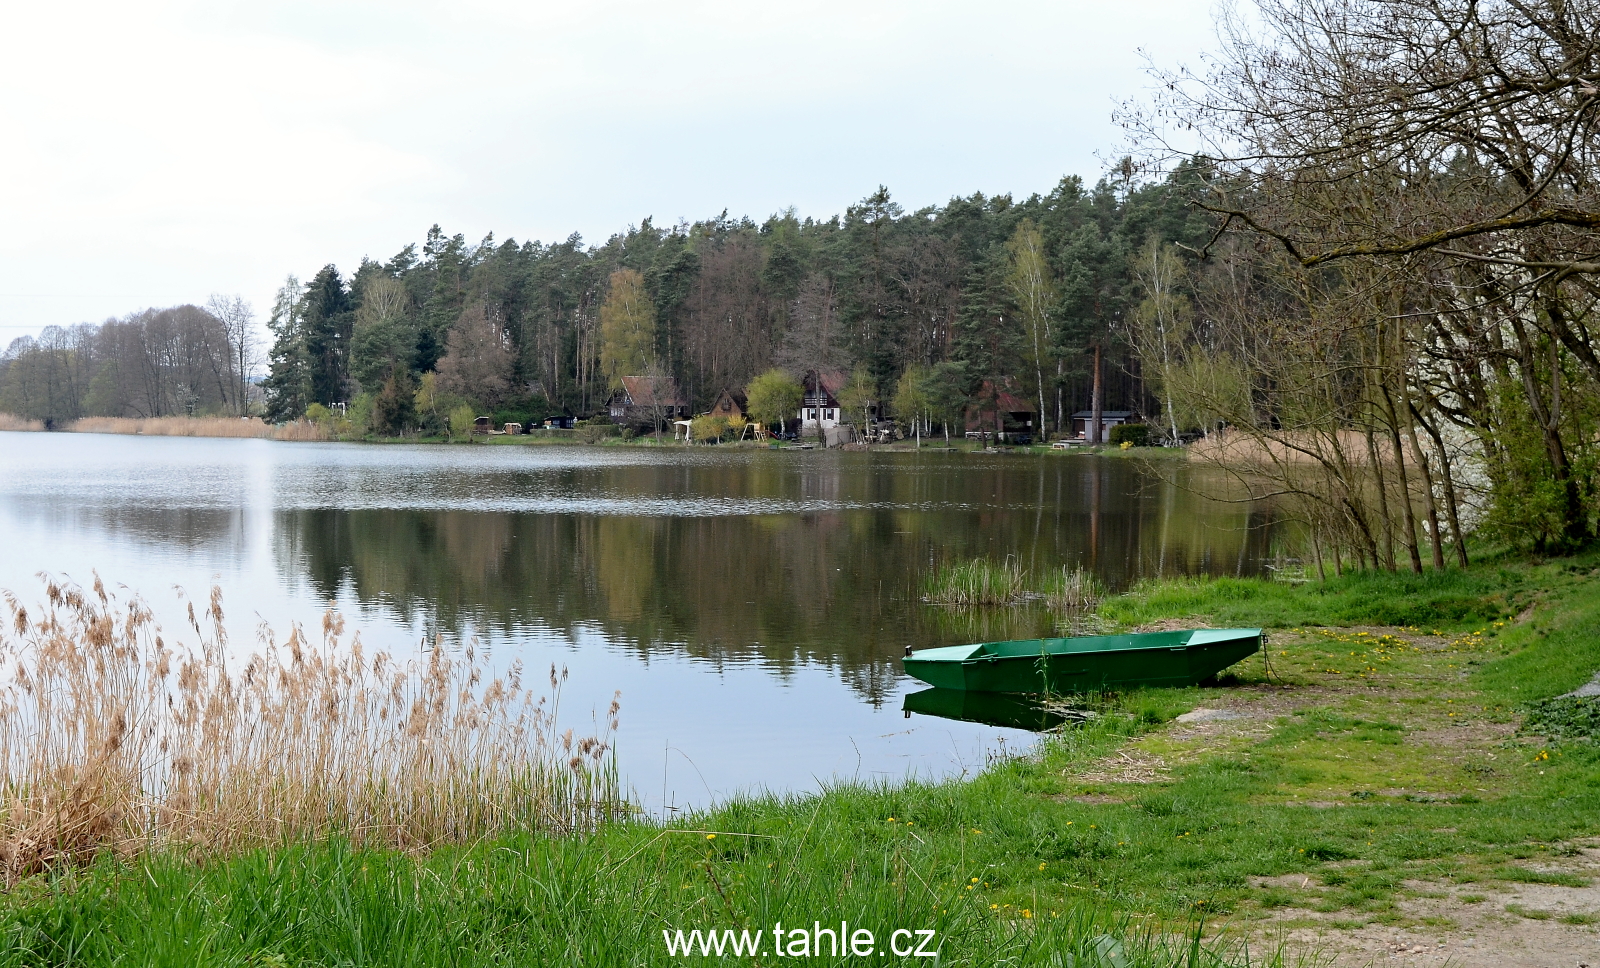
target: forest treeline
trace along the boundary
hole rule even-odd
[[[486,238],[475,244],[435,228],[385,262],[365,260],[348,276],[329,264],[304,282],[292,276],[278,294],[270,321],[275,337],[267,386],[270,416],[288,420],[315,403],[327,406],[374,394],[364,413],[375,428],[392,432],[442,419],[435,405],[418,412],[405,406],[431,373],[430,391],[467,400],[501,419],[541,419],[553,411],[586,416],[603,408],[622,377],[653,372],[673,379],[694,410],[704,410],[722,389],[739,389],[773,366],[861,372],[886,399],[909,368],[920,368],[945,404],[970,393],[988,376],[1018,376],[1053,427],[1089,397],[1091,348],[1099,344],[1110,357],[1105,384],[1117,402],[1137,404],[1146,392],[1121,324],[1136,296],[1130,255],[1150,238],[1198,242],[1213,221],[1181,196],[1200,180],[1186,171],[1149,186],[1106,178],[1090,189],[1078,177],[1065,178],[1052,192],[1023,199],[979,194],[907,213],[882,188],[832,219],[802,218],[791,210],[756,222],[722,216],[663,229],[646,220],[592,248],[576,236],[553,244]],[[1026,285],[1048,289],[1029,303]]]
[[[437,227],[384,262],[366,259],[348,275],[330,263],[305,279],[290,275],[270,310],[272,341],[263,389],[265,416],[280,421],[301,417],[311,405],[353,407],[366,431],[443,430],[451,403],[526,422],[556,412],[587,416],[603,409],[622,376],[653,372],[672,378],[695,410],[776,365],[795,372],[811,366],[862,374],[888,400],[909,369],[922,379],[929,410],[959,424],[961,405],[985,378],[1013,377],[1054,428],[1090,400],[1093,350],[1102,350],[1104,391],[1112,404],[1137,410],[1149,395],[1123,324],[1137,294],[1131,256],[1150,239],[1200,244],[1214,220],[1184,197],[1202,182],[1188,169],[1152,185],[1113,176],[1092,186],[1068,176],[1052,192],[1023,199],[978,194],[906,213],[883,187],[841,215],[821,220],[786,211],[759,222],[726,216],[661,229],[648,218],[594,247],[575,235],[554,244],[449,236]],[[0,363],[0,410],[38,419],[234,412],[241,354],[229,354],[228,315],[214,305],[147,312],[96,327],[53,328],[13,343]]]

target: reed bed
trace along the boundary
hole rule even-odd
[[[124,857],[147,852],[233,853],[259,846],[339,837],[367,847],[417,850],[520,831],[566,832],[592,828],[622,809],[611,743],[618,709],[616,700],[592,735],[581,737],[556,725],[563,672],[550,669],[549,692],[537,697],[516,666],[492,680],[471,644],[454,656],[439,642],[409,658],[365,650],[334,611],[324,615],[319,642],[294,625],[282,643],[263,625],[256,654],[238,658],[229,651],[220,591],[214,588],[199,617],[191,600],[187,616],[198,643],[190,648],[168,640],[141,599],[118,600],[97,577],[91,590],[49,580],[37,615],[6,592],[11,617],[0,637],[0,703],[0,868],[8,882],[55,867],[83,864],[108,851]]]
[[[1093,574],[1081,568],[1047,569],[1035,574],[1024,568],[1016,558],[1008,558],[1003,564],[978,558],[942,564],[924,583],[923,600],[927,603],[960,607],[989,606],[1008,606],[1039,602],[1056,609],[1081,609],[1095,606],[1104,596],[1104,588]]]
[[[162,436],[255,438],[273,438],[277,429],[258,418],[169,416],[149,418],[86,417],[70,422],[63,429],[69,432]]]
[[[301,419],[289,422],[273,428],[272,438],[283,441],[329,441],[335,438],[330,424]]]
[[[45,427],[43,421],[30,419],[7,413],[0,412],[0,431],[15,431],[36,432],[43,431]]]

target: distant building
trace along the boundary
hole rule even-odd
[[[1129,422],[1133,419],[1133,412],[1125,410],[1102,410],[1101,417],[1100,432],[1093,437],[1100,443],[1106,442],[1109,429],[1118,425]],[[1084,410],[1071,414],[1071,418],[1075,436],[1088,440],[1090,428],[1093,422],[1093,410]]]
[[[718,416],[730,419],[736,417],[743,419],[747,418],[748,412],[747,396],[742,390],[734,389],[724,389],[718,395],[709,412],[709,416]]]
[[[1006,437],[1035,436],[1039,430],[1037,405],[1020,394],[1013,377],[997,377],[984,380],[965,412],[966,431],[969,435],[992,434],[1003,441]]]
[[[802,433],[809,431],[815,432],[820,428],[824,432],[840,425],[841,407],[836,395],[846,384],[846,375],[835,371],[808,370],[802,381],[804,391],[800,411],[800,417]]]
[[[665,423],[688,416],[689,408],[674,380],[666,377],[626,376],[621,378],[623,385],[613,396],[609,404],[609,415],[615,423],[633,426],[649,426],[652,430]]]

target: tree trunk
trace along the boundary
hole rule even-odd
[[[1375,564],[1384,569],[1391,571],[1396,571],[1393,543],[1393,522],[1389,511],[1386,480],[1376,446],[1372,427],[1369,424],[1364,433],[1368,454],[1377,489],[1378,508],[1384,536],[1381,548],[1382,552],[1381,563],[1376,559],[1378,548],[1374,548]]]
[[[1409,442],[1414,462],[1419,469],[1423,479],[1424,505],[1429,524],[1433,562],[1434,567],[1441,570],[1445,567],[1440,520],[1433,490],[1433,478],[1428,461],[1421,450],[1415,430],[1414,409],[1408,398],[1404,416],[1406,436]]]
[[[1450,525],[1460,567],[1466,568],[1469,562],[1459,517],[1459,506],[1454,484],[1452,471],[1439,430],[1423,418],[1421,412],[1413,406],[1413,415],[1429,434],[1441,456],[1441,471],[1445,492],[1447,517]]]
[[[1415,511],[1411,497],[1410,488],[1398,418],[1389,386],[1386,381],[1380,384],[1388,419],[1390,442],[1395,459],[1402,509],[1402,520],[1405,530],[1404,544],[1414,573],[1421,574],[1422,564],[1417,533]]]
[[[1094,347],[1090,429],[1088,435],[1088,444],[1098,444],[1102,442],[1103,389],[1102,372],[1102,347],[1097,342]]]

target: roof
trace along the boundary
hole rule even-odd
[[[1126,420],[1133,416],[1133,412],[1126,410],[1102,410],[1101,415],[1102,419],[1108,418]],[[1093,414],[1092,410],[1085,410],[1076,412],[1071,415],[1072,419],[1093,419]]]
[[[1015,392],[1015,381],[1009,377],[996,377],[983,380],[975,399],[975,408],[981,410],[990,410],[1008,413],[1038,413],[1038,406],[1023,396]]]
[[[621,378],[629,405],[642,407],[649,406],[684,406],[684,402],[674,381],[669,378],[654,378],[646,376],[625,376]]]
[[[713,405],[713,409],[721,400],[725,396],[731,399],[737,406],[742,411],[746,410],[748,406],[747,396],[742,390],[730,388],[724,388],[719,394]]]
[[[847,382],[847,376],[841,372],[829,370],[807,370],[803,376],[802,385],[804,389],[803,406],[811,406],[838,407],[837,395]],[[816,399],[818,395],[816,387],[819,382],[827,400],[820,401]]]
[[[819,377],[824,390],[832,395],[836,395],[845,385],[848,381],[848,376],[841,371],[833,370],[807,370],[802,380],[803,385],[809,390],[813,389],[814,380]]]
[[[1038,408],[1033,402],[1003,390],[999,393],[996,401],[999,409],[1009,413],[1027,412],[1036,413]]]

